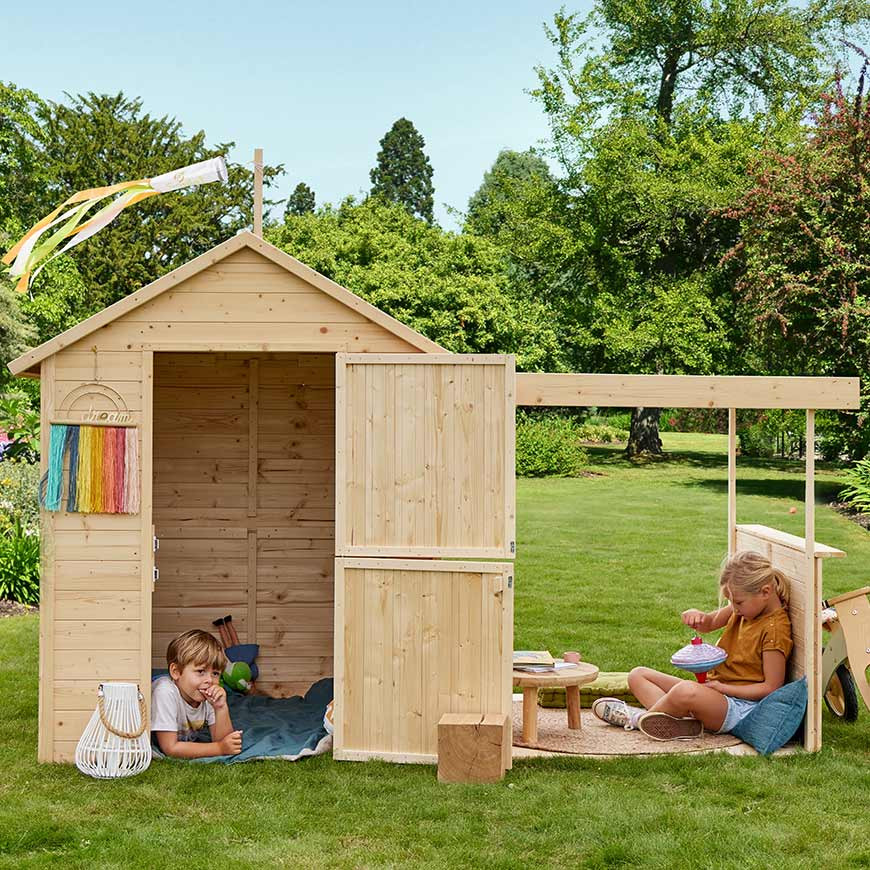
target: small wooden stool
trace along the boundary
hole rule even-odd
[[[514,671],[512,675],[513,685],[523,688],[523,720],[522,739],[524,744],[532,746],[537,743],[537,702],[539,689],[565,687],[566,693],[568,728],[574,730],[581,729],[579,686],[592,682],[598,677],[599,671],[597,666],[584,662],[580,662],[553,672],[533,673]]]

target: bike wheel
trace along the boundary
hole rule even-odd
[[[853,722],[857,719],[859,710],[857,692],[851,672],[846,664],[840,664],[831,678],[825,691],[824,700],[830,712],[835,716],[849,722]]]

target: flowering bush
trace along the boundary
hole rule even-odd
[[[29,530],[37,530],[39,522],[38,488],[39,482],[39,467],[28,462],[8,460],[0,463],[0,534],[10,528],[16,520],[20,522],[23,528]]]
[[[2,453],[4,459],[23,459],[30,463],[38,463],[40,442],[40,413],[38,407],[34,408],[26,395],[18,393],[0,396],[0,430],[4,430],[9,441]]]

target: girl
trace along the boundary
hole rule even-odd
[[[726,627],[717,645],[728,652],[727,660],[710,672],[705,684],[679,678],[645,667],[634,668],[629,675],[629,688],[646,709],[635,708],[618,699],[601,697],[592,706],[593,713],[604,721],[630,730],[637,729],[657,740],[699,737],[705,728],[718,733],[728,733],[749,713],[760,700],[783,685],[785,680],[786,662],[793,646],[790,621],[787,612],[789,594],[786,577],[763,556],[751,551],[740,551],[724,561],[720,576],[720,600],[726,599],[731,603],[708,614],[691,608],[681,614],[682,622],[702,634]]]

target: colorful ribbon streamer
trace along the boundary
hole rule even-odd
[[[5,265],[11,264],[10,275],[19,278],[16,290],[23,293],[42,268],[51,260],[98,232],[114,220],[126,207],[158,194],[205,183],[228,180],[227,168],[223,157],[217,157],[154,177],[75,192],[55,210],[32,227],[1,259]],[[101,201],[116,194],[120,194],[83,223],[89,211]],[[70,204],[74,207],[64,211]]]

